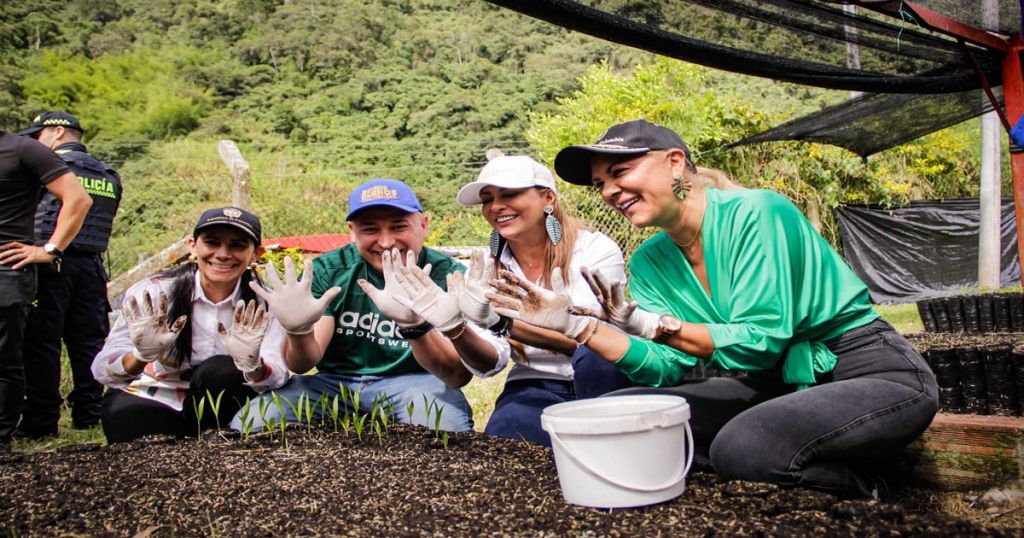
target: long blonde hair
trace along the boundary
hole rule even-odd
[[[743,189],[746,188],[736,183],[720,170],[702,167],[695,167],[696,171],[693,175],[694,179],[702,186],[726,190],[727,189]]]

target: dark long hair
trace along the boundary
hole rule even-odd
[[[184,315],[188,316],[185,325],[176,338],[172,353],[175,366],[180,367],[191,362],[192,348],[192,301],[195,285],[195,274],[198,268],[196,263],[188,262],[172,269],[158,274],[161,279],[173,279],[169,301],[169,311],[167,321],[169,325],[180,316]],[[264,304],[252,290],[249,286],[249,282],[253,281],[262,286],[262,282],[254,269],[249,267],[240,277],[239,294],[240,299],[247,302],[254,299],[260,304]]]

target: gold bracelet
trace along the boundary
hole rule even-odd
[[[456,340],[460,338],[464,335],[466,329],[466,325],[467,324],[463,323],[459,331],[456,335],[452,336],[445,335],[448,339],[452,341]]]
[[[594,319],[590,327],[588,336],[578,343],[578,346],[586,346],[590,340],[594,335],[598,329],[599,321]]]

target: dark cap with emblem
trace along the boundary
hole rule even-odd
[[[193,231],[193,237],[198,237],[201,230],[216,226],[230,226],[240,230],[253,240],[258,248],[261,243],[262,230],[260,220],[253,214],[240,208],[230,206],[211,209],[204,212],[198,221]]]
[[[48,127],[63,127],[72,128],[84,133],[84,130],[76,117],[69,113],[61,111],[52,111],[40,114],[33,119],[31,126],[19,132],[18,135],[35,137],[39,132]]]
[[[565,181],[579,185],[592,185],[591,176],[591,160],[596,155],[609,155],[638,156],[655,150],[679,149],[684,152],[688,165],[693,169],[692,157],[688,148],[680,136],[670,129],[644,120],[634,120],[610,127],[595,143],[586,145],[576,145],[564,148],[557,155],[554,162],[555,171]]]

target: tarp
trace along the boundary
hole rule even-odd
[[[876,205],[843,206],[833,210],[839,225],[844,257],[857,275],[867,284],[873,302],[880,304],[910,302],[926,298],[962,293],[978,286],[979,227],[980,217],[979,198],[940,201],[916,201],[907,206],[890,208]],[[1003,197],[1001,205],[1001,287],[1019,285],[1021,279],[1013,201],[1012,197]]]

